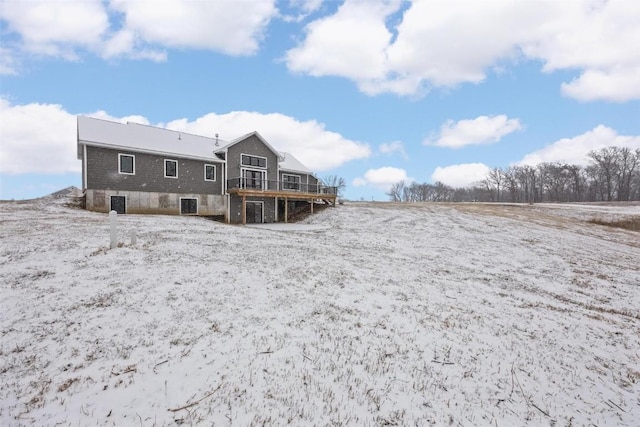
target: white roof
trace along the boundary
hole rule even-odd
[[[219,140],[216,147],[216,139],[152,126],[128,122],[126,124],[82,116],[78,116],[78,156],[81,156],[80,144],[135,151],[142,151],[157,154],[166,154],[208,160],[219,160],[213,153],[229,142]]]
[[[281,156],[285,159],[279,163],[280,170],[284,171],[299,172],[306,174],[313,174],[310,170],[290,153],[282,152]]]
[[[259,133],[253,132],[237,138],[230,142],[152,126],[129,122],[125,124],[106,120],[83,116],[77,116],[78,159],[82,158],[81,145],[87,145],[131,151],[140,151],[155,154],[221,161],[214,154],[218,152],[224,152],[226,148],[255,134],[275,153],[280,155],[282,159],[279,164],[280,170],[308,174],[313,174],[310,170],[290,153],[278,152],[261,137]]]
[[[255,135],[261,142],[275,154],[281,158],[281,153],[271,146],[256,130],[252,132],[248,133],[237,138],[229,142],[224,145],[219,147],[216,151],[216,153],[221,153],[227,151],[229,147],[234,145],[245,140],[250,137]]]

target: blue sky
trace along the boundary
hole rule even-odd
[[[229,140],[257,129],[275,148],[292,153],[321,176],[338,175],[346,179],[346,198],[385,200],[387,187],[401,179],[465,186],[482,179],[490,168],[550,161],[586,164],[588,151],[610,145],[640,148],[640,4],[637,0],[533,1],[386,1],[248,0],[244,1],[138,0],[30,1],[0,0],[0,200],[38,197],[69,185],[80,186],[80,162],[75,155],[75,116],[80,114],[120,121],[135,121]]]

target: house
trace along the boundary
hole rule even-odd
[[[314,205],[321,203],[335,206],[337,192],[335,187],[327,187],[305,166],[291,154],[278,152],[256,131],[230,141],[207,137],[136,123],[121,123],[82,116],[77,116],[77,156],[82,162],[82,186],[85,196],[85,205],[88,210],[103,212],[114,210],[120,213],[195,215],[223,218],[230,223],[254,223],[286,221],[294,210],[305,208],[313,213]]]

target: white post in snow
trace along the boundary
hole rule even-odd
[[[118,246],[117,245],[117,212],[113,210],[109,212],[110,228],[110,248],[113,249]]]

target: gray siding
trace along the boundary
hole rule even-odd
[[[176,157],[155,155],[128,151],[121,151],[90,146],[86,146],[87,154],[87,189],[155,192],[185,194],[223,194],[224,170],[223,163],[216,162],[213,157],[210,162]],[[135,175],[119,174],[118,153],[135,155]],[[164,178],[164,163],[165,159],[178,161],[178,178]],[[216,164],[216,182],[204,181],[204,164]]]
[[[276,221],[276,199],[272,197],[246,197],[246,201],[250,202],[253,201],[264,202],[264,223],[271,223]],[[230,208],[230,215],[229,222],[235,224],[242,224],[242,197],[232,195],[229,202]]]
[[[277,171],[278,159],[276,154],[272,151],[255,135],[252,135],[244,140],[235,144],[227,149],[227,156],[228,178],[232,179],[241,177],[241,154],[253,155],[267,158],[267,181],[278,181]],[[263,169],[254,167],[250,169],[254,169],[265,170]]]

